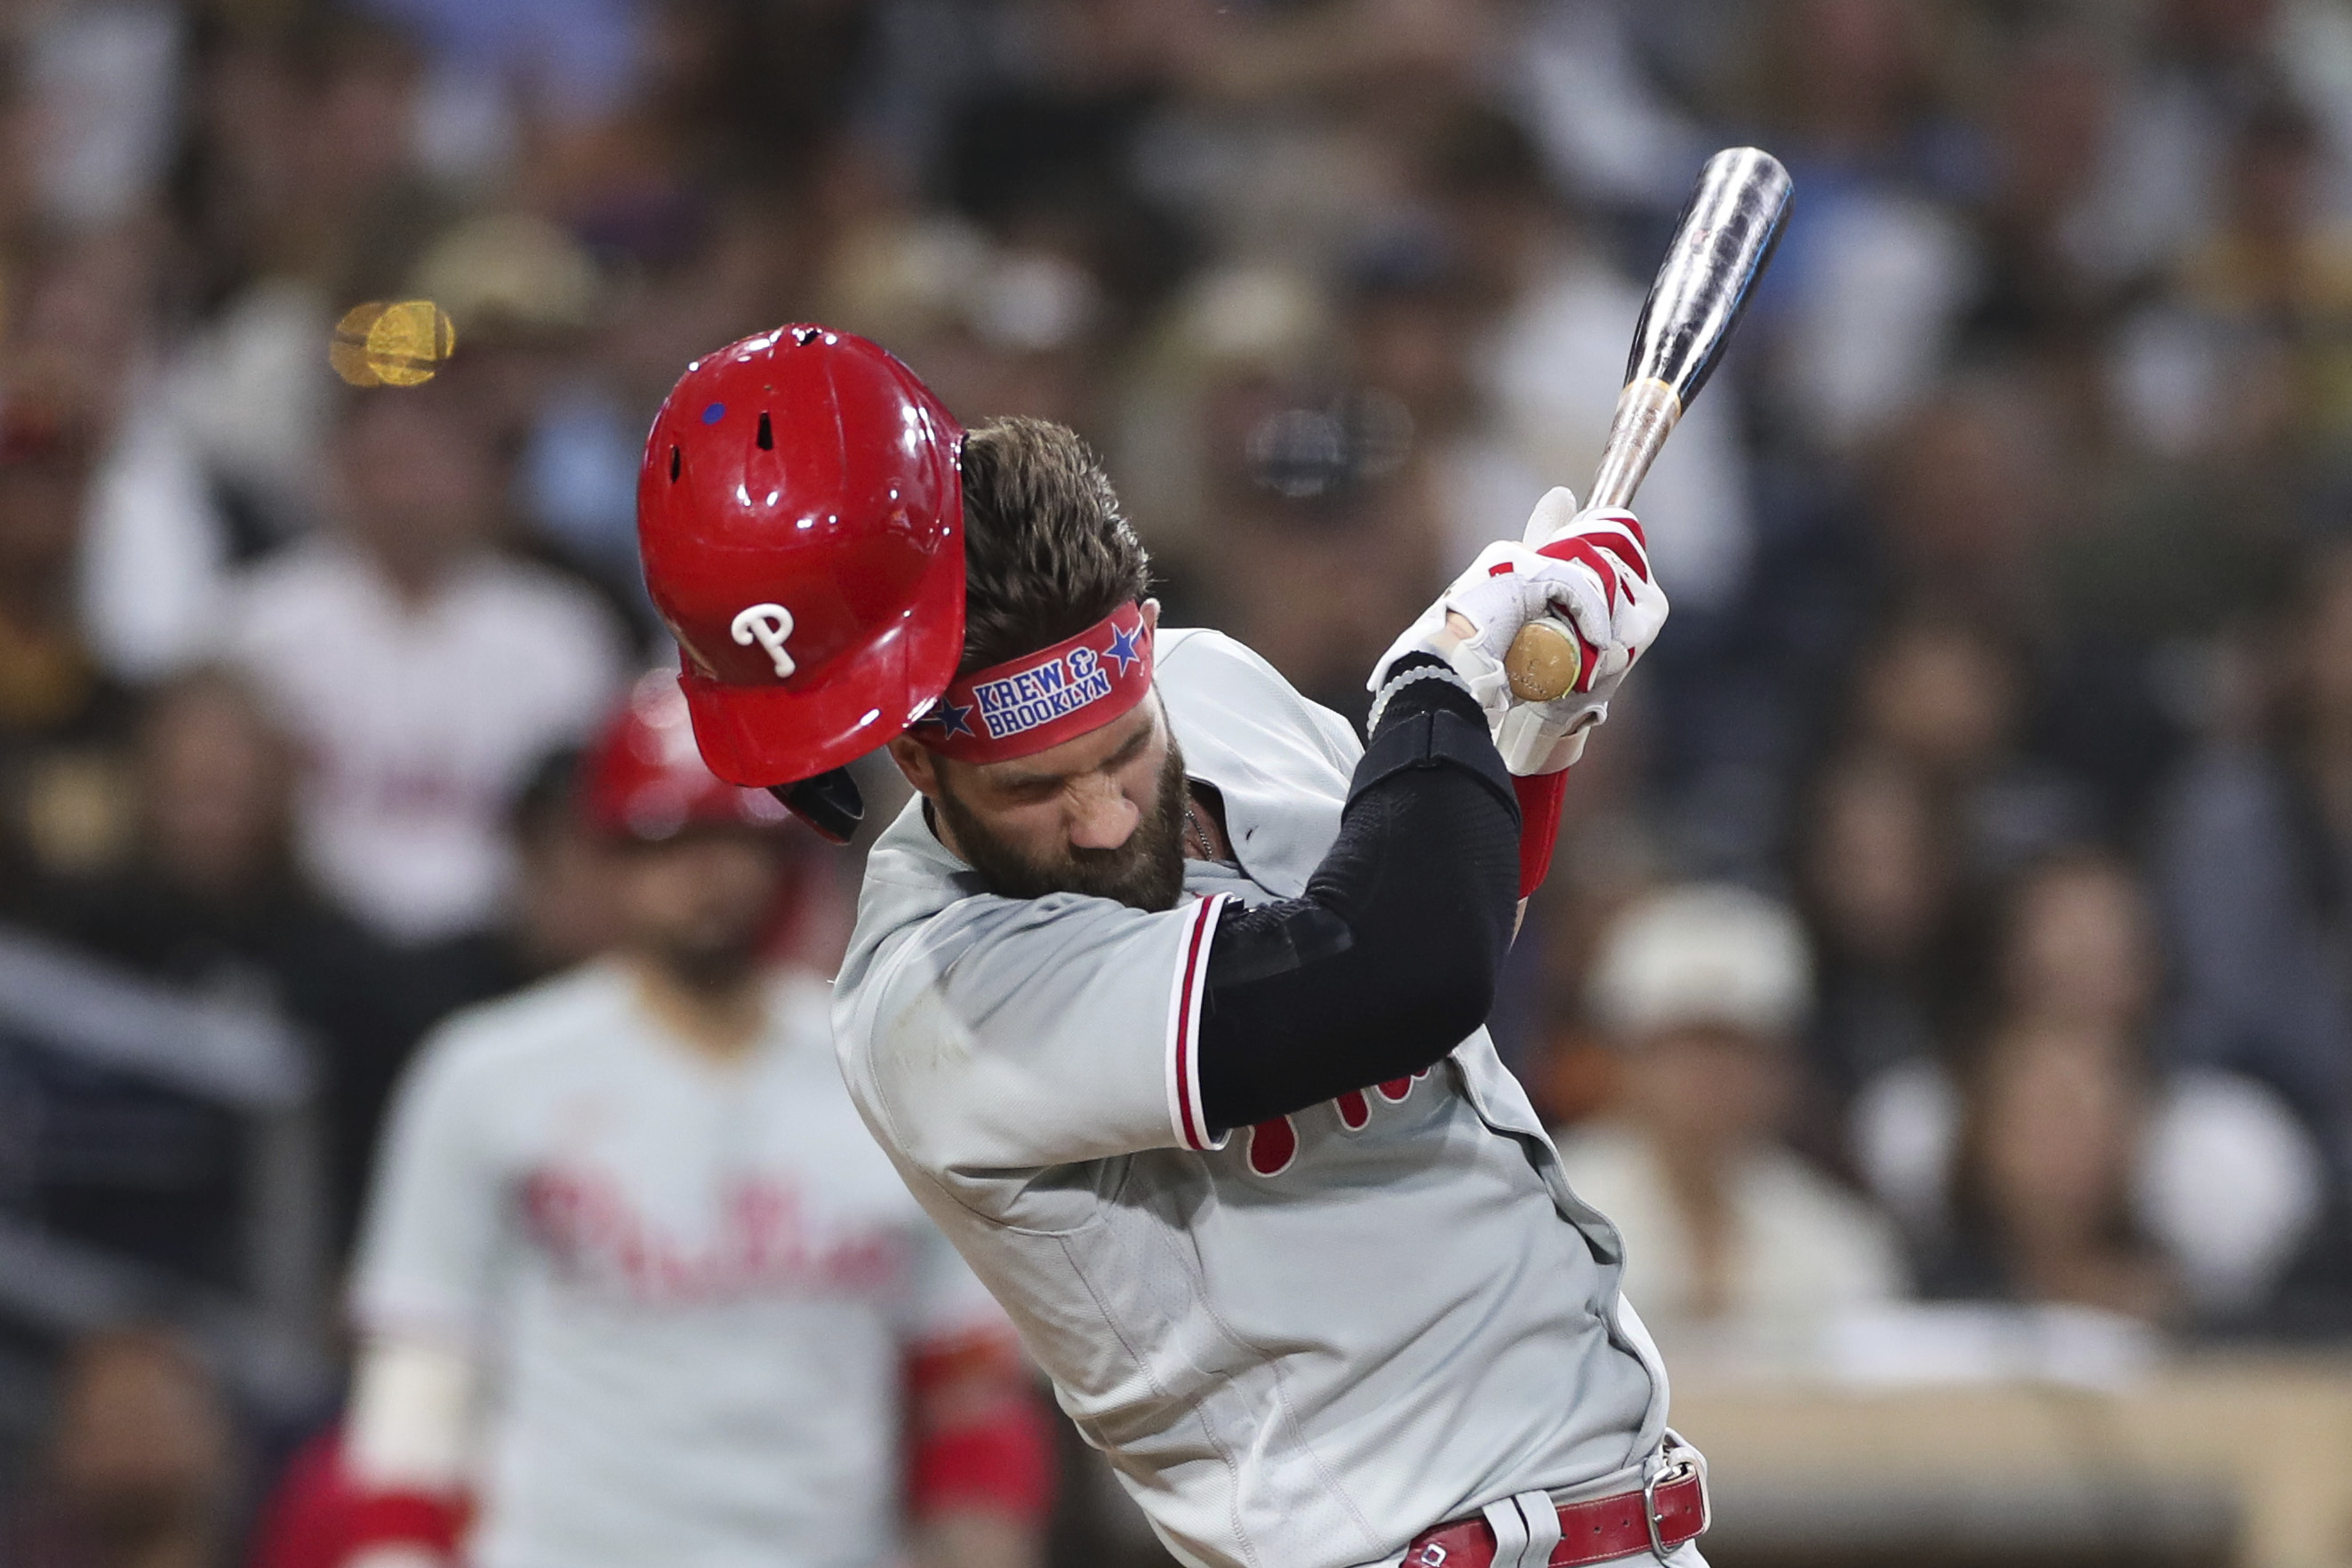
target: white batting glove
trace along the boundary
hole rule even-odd
[[[1669,605],[1652,571],[1641,524],[1629,511],[1594,508],[1578,511],[1572,493],[1557,488],[1541,500],[1528,523],[1527,539],[1547,559],[1559,562],[1573,584],[1563,616],[1578,636],[1583,660],[1576,689],[1549,703],[1516,703],[1496,722],[1495,738],[1507,769],[1518,776],[1558,773],[1580,759],[1590,731],[1606,719],[1609,700],[1633,665],[1654,640],[1667,616]]]
[[[1487,716],[1490,727],[1499,725],[1513,703],[1503,657],[1518,632],[1529,621],[1551,613],[1574,617],[1576,598],[1600,591],[1586,584],[1591,572],[1583,563],[1550,558],[1525,544],[1505,541],[1491,544],[1391,647],[1377,663],[1367,688],[1378,694],[1388,685],[1390,670],[1402,658],[1417,653],[1433,655],[1453,669]]]

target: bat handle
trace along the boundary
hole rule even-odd
[[[1681,416],[1684,405],[1675,389],[1661,379],[1644,378],[1629,383],[1621,393],[1588,505],[1595,507],[1627,508]],[[1505,666],[1514,697],[1524,702],[1549,702],[1572,691],[1582,673],[1580,647],[1572,630],[1557,616],[1546,616],[1523,626],[1506,654]]]

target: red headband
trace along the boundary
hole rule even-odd
[[[1117,607],[1100,622],[1060,644],[958,678],[911,731],[929,750],[958,761],[982,763],[1033,754],[1107,723],[1131,710],[1151,688],[1153,639],[1140,605],[1131,602]]]

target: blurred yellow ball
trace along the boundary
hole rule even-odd
[[[415,386],[432,379],[455,349],[455,331],[448,315],[431,300],[420,300],[389,303],[373,302],[353,308],[338,323],[330,350],[331,365],[342,380],[355,386]]]

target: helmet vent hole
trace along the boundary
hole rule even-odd
[[[772,451],[774,444],[770,414],[764,410],[760,416],[757,431],[756,441],[760,449]]]
[[[794,330],[793,336],[797,345],[805,346],[816,339],[820,334],[820,329],[814,326],[803,326]]]
[[[681,448],[673,444],[669,463],[669,480],[674,484],[679,479],[682,467]]]

